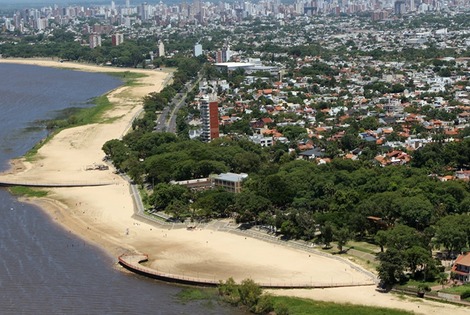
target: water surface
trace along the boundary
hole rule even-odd
[[[237,310],[211,302],[195,302],[183,304],[175,298],[181,288],[122,271],[116,263],[117,259],[84,242],[55,224],[37,207],[19,202],[4,189],[0,190],[0,314],[160,314],[164,315],[181,314],[240,314]],[[90,106],[91,99],[119,86],[121,82],[117,79],[103,74],[89,73],[24,65],[0,64],[0,72],[3,79],[0,85],[0,169],[6,169],[9,159],[23,155],[46,134],[42,121],[56,116],[65,108]]]

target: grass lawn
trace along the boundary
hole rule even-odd
[[[16,196],[33,197],[43,197],[47,196],[48,192],[46,191],[34,189],[30,187],[18,186],[14,186],[9,188],[9,190],[12,194]]]
[[[355,249],[366,253],[375,254],[379,252],[380,252],[380,247],[374,244],[362,241],[349,241],[346,247]]]
[[[359,265],[365,269],[375,273],[378,263],[375,259],[371,259],[360,256],[362,255],[357,255],[350,251],[346,253],[342,253],[340,254],[337,248],[337,243],[331,243],[331,248],[322,248],[318,250],[335,255],[339,255],[344,258],[349,260]],[[343,248],[346,250],[352,248],[364,253],[374,255],[377,253],[374,250],[380,251],[379,247],[375,245],[364,242],[359,242],[351,241]]]
[[[437,286],[438,286],[441,284],[437,281],[433,281],[425,282],[418,280],[411,279],[403,286],[411,287],[415,287],[417,288],[419,284],[424,284],[430,287]]]
[[[105,74],[112,76],[117,77],[123,81],[125,86],[135,86],[142,85],[136,82],[138,78],[140,78],[148,76],[142,73],[136,73],[128,71],[123,71],[125,72],[105,72]]]
[[[346,258],[352,262],[357,264],[358,265],[371,272],[376,274],[377,272],[377,268],[379,264],[376,260],[373,261],[354,256],[347,256],[349,257],[344,257]]]
[[[413,314],[409,312],[385,308],[363,306],[348,304],[340,304],[329,302],[324,302],[298,298],[288,297],[274,297],[274,303],[275,307],[281,305],[285,306],[289,311],[289,315],[313,315],[317,314],[326,315],[334,315],[338,314],[345,315],[365,315],[369,314],[380,315],[392,315]]]
[[[470,284],[464,284],[466,285],[456,286],[452,287],[441,290],[442,292],[451,293],[462,293],[466,291],[470,291]]]
[[[408,291],[410,292],[414,292],[418,293],[419,289],[420,288],[418,287],[423,285],[429,288],[437,286],[442,287],[440,283],[437,281],[428,281],[424,282],[420,280],[409,279],[406,283],[394,286],[395,289]],[[437,291],[428,291],[430,292],[425,292],[425,295],[428,295],[437,296]]]
[[[442,292],[449,293],[453,294],[464,295],[463,298],[464,301],[466,301],[470,302],[470,284],[466,284],[464,285],[447,288],[440,291]]]
[[[341,304],[330,302],[314,301],[314,300],[292,297],[274,296],[272,297],[275,310],[283,309],[288,311],[288,315],[334,315],[338,314],[345,315],[366,315],[370,314],[379,315],[408,315],[413,313],[405,311],[385,308],[364,306],[349,304]],[[199,288],[185,288],[177,294],[177,298],[180,302],[185,303],[192,301],[213,301],[218,300],[217,289]]]
[[[205,288],[207,289],[195,288],[186,288],[182,290],[177,294],[177,296],[178,300],[184,303],[191,302],[189,301],[211,300],[218,297],[217,294],[217,290],[215,289],[211,289]]]

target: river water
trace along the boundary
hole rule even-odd
[[[176,297],[181,288],[122,271],[116,263],[116,258],[110,257],[100,250],[82,241],[55,224],[37,207],[19,202],[4,189],[0,189],[0,314],[194,314],[240,314],[238,310],[206,301],[183,304]],[[32,66],[5,64],[0,64],[1,81],[0,88],[0,169],[6,169],[9,159],[23,155],[46,134],[43,121],[58,116],[64,108],[90,106],[89,100],[119,86],[121,82],[117,79],[103,74],[81,72]]]

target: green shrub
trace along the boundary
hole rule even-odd
[[[224,301],[234,305],[236,305],[240,302],[240,298],[238,290],[238,286],[234,280],[234,279],[230,277],[230,278],[225,281],[226,282],[220,281],[218,288],[218,293]]]
[[[262,289],[251,279],[246,279],[241,282],[241,283],[238,289],[239,294],[241,303],[249,308],[253,307],[257,304],[260,297],[262,293]]]
[[[257,304],[253,307],[251,309],[252,312],[256,314],[266,314],[273,311],[274,309],[274,304],[272,296],[268,294],[264,294],[259,297]]]
[[[467,290],[462,293],[461,294],[461,299],[466,299],[470,297],[470,290]]]

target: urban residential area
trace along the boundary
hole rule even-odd
[[[246,237],[269,238],[277,242],[346,259],[376,276],[376,294],[400,294],[470,307],[470,2],[465,0],[318,0],[281,2],[277,0],[219,2],[199,1],[136,3],[127,0],[122,3],[47,5],[23,8],[12,5],[0,9],[0,58],[5,60],[19,58],[38,59],[99,65],[102,69],[122,68],[126,82],[131,85],[138,76],[128,68],[170,73],[162,89],[142,98],[143,109],[122,139],[110,139],[103,145],[104,163],[90,166],[89,170],[114,168],[117,174],[126,174],[139,189],[146,216],[169,226],[195,228],[212,224]],[[260,290],[255,301],[245,301],[233,291],[237,285],[228,280],[219,287],[219,294],[232,305],[246,305],[252,313],[296,314],[289,307],[264,299]],[[79,115],[51,120],[44,124],[50,134],[81,124]]]

